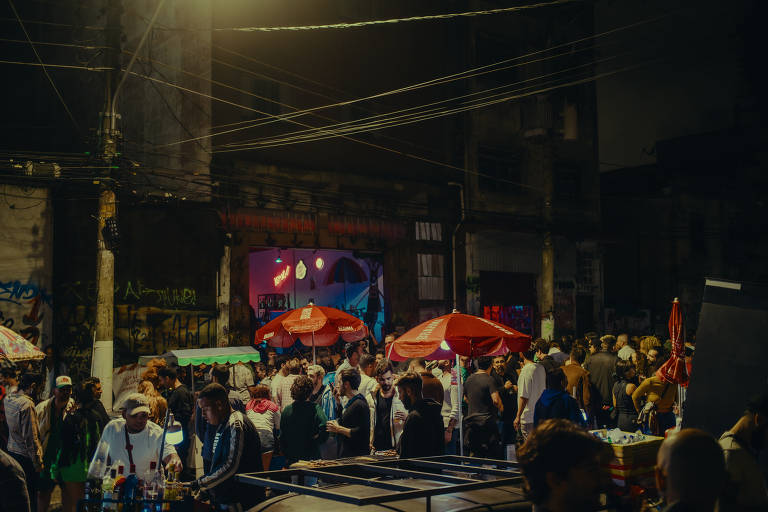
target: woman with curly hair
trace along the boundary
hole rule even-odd
[[[299,375],[291,386],[290,390],[293,401],[282,412],[280,423],[280,442],[282,451],[286,458],[286,467],[300,460],[313,460],[321,458],[319,447],[327,438],[326,424],[327,419],[325,414],[319,406],[313,402],[307,401],[314,387],[311,379],[304,375]]]
[[[158,425],[162,426],[164,422],[166,413],[168,408],[166,399],[157,391],[151,380],[145,380],[140,382],[137,388],[138,392],[143,394],[148,397],[150,410],[149,419]]]

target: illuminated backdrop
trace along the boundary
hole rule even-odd
[[[260,320],[271,319],[283,311],[306,305],[311,300],[317,305],[334,307],[343,310],[369,322],[366,312],[373,307],[374,333],[378,340],[382,339],[382,327],[384,322],[383,297],[383,273],[380,266],[374,260],[354,258],[352,251],[270,248],[266,249],[252,249],[250,256],[250,282],[249,286],[250,302]],[[373,286],[370,280],[372,270],[374,275]]]

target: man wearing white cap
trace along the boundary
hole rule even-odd
[[[52,493],[57,483],[64,490],[63,482],[58,467],[55,463],[62,444],[68,440],[62,439],[62,427],[65,417],[73,411],[76,402],[71,398],[72,390],[72,381],[70,377],[61,375],[56,378],[52,396],[38,404],[35,409],[39,425],[39,432],[43,453],[43,467],[38,484],[38,497],[30,496],[32,500],[37,499],[37,510],[46,511],[50,503]],[[75,498],[73,505],[77,502]]]
[[[140,393],[130,393],[121,405],[122,417],[111,421],[106,425],[100,440],[100,445],[105,444],[108,448],[108,463],[113,464],[118,461],[122,461],[126,466],[126,473],[131,464],[135,465],[137,475],[143,475],[149,470],[151,462],[157,462],[163,430],[160,426],[149,420],[150,407],[148,398]],[[176,472],[182,470],[182,464],[172,444],[165,442],[161,461],[167,466],[174,464]]]

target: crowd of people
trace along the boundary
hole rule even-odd
[[[94,377],[75,384],[67,375],[56,376],[47,396],[43,374],[4,370],[0,422],[0,482],[12,482],[21,490],[0,504],[0,510],[48,510],[54,486],[61,486],[63,510],[72,512],[84,493],[91,460],[98,451],[113,465],[117,460],[140,476],[162,464],[178,473],[192,492],[218,506],[246,509],[265,497],[255,488],[238,486],[234,474],[282,468],[304,460],[349,458],[377,453],[407,458],[459,453],[461,444],[469,456],[506,459],[515,448],[529,498],[541,510],[590,510],[606,484],[606,444],[587,431],[593,428],[614,428],[662,435],[677,425],[678,388],[657,372],[671,348],[656,337],[601,336],[589,333],[582,339],[534,340],[527,351],[491,357],[461,358],[457,368],[451,360],[392,362],[382,350],[365,342],[345,344],[342,351],[319,347],[314,361],[309,353],[280,354],[267,348],[262,362],[176,368],[159,361],[148,368],[136,390],[119,405],[120,417],[111,418],[100,403],[101,385]],[[720,500],[720,510],[768,510],[768,497],[756,455],[768,438],[768,398],[754,400],[738,423],[718,440],[700,431],[680,431],[664,443],[658,457],[657,483],[671,510],[708,510],[709,497]],[[718,483],[696,494],[696,482],[680,477],[677,468],[691,468],[692,475],[709,466]],[[165,443],[160,454],[162,426],[171,416],[184,434],[180,444]],[[191,470],[195,436],[201,441],[202,474]],[[463,416],[463,439],[459,435],[459,420]],[[695,347],[686,348],[688,363]],[[464,390],[459,393],[459,374]]]

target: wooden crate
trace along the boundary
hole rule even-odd
[[[611,444],[615,459],[610,465],[613,473],[614,469],[618,471],[627,472],[633,472],[642,469],[655,467],[657,454],[663,439],[662,437],[650,436],[645,436],[645,440],[630,444],[625,445]],[[591,432],[600,432],[606,436],[606,430]]]

